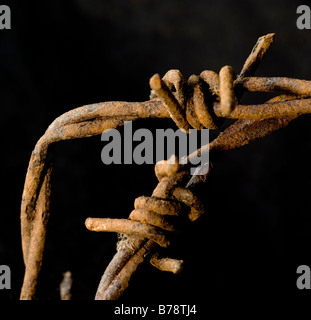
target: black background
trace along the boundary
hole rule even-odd
[[[73,0],[67,1],[56,0],[52,1],[6,1],[12,12],[12,30],[0,30],[0,79],[2,150],[1,161],[0,264],[10,265],[12,272],[12,290],[0,292],[0,298],[18,300],[24,270],[21,247],[19,212],[24,180],[31,152],[36,142],[55,118],[65,112],[81,105],[110,100],[143,101],[149,98],[149,78],[157,72],[163,75],[168,69],[177,68],[187,77],[207,69],[218,71],[223,65],[230,64],[238,73],[259,36],[272,32],[276,32],[276,40],[257,71],[257,76],[285,76],[310,80],[311,30],[298,30],[296,26],[298,1],[223,1],[169,1],[137,0],[127,1]],[[189,227],[189,231],[170,254],[186,261],[183,273],[178,276],[161,272],[146,264],[135,275],[120,301],[131,301],[195,303],[249,298],[254,301],[292,295],[299,298],[311,294],[307,291],[299,291],[296,286],[296,269],[301,263],[311,266],[310,165],[310,116],[303,116],[284,129],[246,147],[225,153],[218,161],[206,184],[199,192],[206,205],[206,213],[200,220]],[[59,300],[59,285],[64,271],[71,270],[74,278],[73,300],[93,300],[101,275],[115,252],[116,235],[90,232],[83,226],[86,217],[127,217],[133,207],[134,199],[141,195],[150,195],[156,184],[152,165],[104,166],[100,156],[103,144],[98,137],[58,143],[54,151],[55,162],[53,180],[52,210],[42,271],[38,291],[38,299]],[[176,128],[171,120],[136,121],[133,128]],[[261,103],[268,99],[270,94],[245,94],[243,103]]]

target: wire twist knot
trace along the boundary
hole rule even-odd
[[[189,208],[188,217],[190,221],[195,221],[203,214],[204,210],[203,205],[193,191],[184,186],[188,176],[188,171],[179,171],[182,167],[179,165],[177,156],[173,156],[168,160],[163,160],[158,162],[155,167],[155,172],[159,182],[153,192],[151,197],[141,196],[135,199],[134,208],[128,219],[92,218],[88,218],[85,223],[87,228],[92,231],[99,231],[116,232],[121,233],[121,239],[118,244],[118,251],[122,250],[126,247],[131,246],[131,242],[123,234],[133,235],[139,238],[152,240],[160,246],[166,248],[170,245],[169,233],[178,231],[175,225],[177,221],[176,218],[182,212],[182,203]],[[183,261],[168,258],[160,259],[157,253],[152,256],[150,261],[153,265],[161,270],[170,271],[174,273],[180,272],[182,267]]]

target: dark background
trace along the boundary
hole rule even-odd
[[[12,272],[12,290],[0,292],[0,298],[18,300],[24,270],[21,247],[19,214],[22,191],[30,154],[36,142],[55,118],[65,112],[81,105],[110,100],[143,101],[149,98],[149,78],[157,72],[163,75],[168,69],[177,68],[187,77],[207,69],[218,71],[223,65],[230,64],[238,73],[259,36],[272,32],[276,32],[276,40],[257,71],[257,76],[285,76],[310,80],[311,30],[298,30],[296,26],[298,1],[220,1],[169,1],[137,0],[127,1],[73,0],[67,1],[56,0],[52,1],[6,1],[12,12],[12,30],[0,30],[0,81],[2,146],[1,167],[2,183],[0,221],[0,264],[10,265]],[[135,275],[121,301],[134,301],[195,303],[249,298],[254,301],[292,295],[300,298],[311,293],[296,289],[297,267],[303,263],[311,266],[310,165],[310,116],[303,116],[284,129],[249,146],[225,153],[218,161],[200,194],[206,205],[206,214],[196,223],[189,226],[189,231],[174,249],[171,255],[186,261],[183,273],[177,276],[159,271],[146,264]],[[55,162],[53,180],[52,210],[38,294],[39,299],[59,300],[59,285],[64,271],[71,270],[74,278],[73,300],[90,300],[94,297],[99,280],[115,251],[116,234],[92,233],[83,226],[86,217],[127,217],[133,207],[134,199],[141,195],[150,195],[156,184],[152,165],[104,166],[100,156],[103,144],[98,137],[58,143],[54,151]],[[134,128],[176,128],[171,120],[135,121]],[[243,103],[262,103],[271,96],[267,94],[246,94]]]

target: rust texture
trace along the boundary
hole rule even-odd
[[[98,218],[88,218],[85,223],[88,230],[95,231],[116,232],[128,234],[132,234],[142,238],[147,238],[152,240],[158,244],[163,247],[168,247],[170,243],[162,232],[151,225],[152,219],[147,220],[148,216],[146,214],[145,218],[148,222],[148,224],[126,219],[120,219]]]
[[[183,262],[184,261],[175,259],[167,258],[159,258],[159,256],[156,252],[150,259],[150,262],[153,266],[162,271],[165,271],[177,274],[181,272],[183,268]]]
[[[83,106],[67,112],[54,120],[40,139],[32,152],[26,176],[21,205],[21,228],[23,256],[25,265],[25,273],[20,299],[30,300],[35,298],[44,250],[47,224],[50,213],[50,201],[52,165],[48,160],[48,155],[51,145],[59,141],[89,137],[100,134],[105,130],[122,126],[124,122],[144,118],[171,118],[181,130],[189,132],[190,128],[199,129],[219,129],[224,118],[238,119],[223,131],[210,143],[188,156],[188,162],[205,152],[210,152],[213,160],[213,153],[237,148],[248,144],[286,126],[291,121],[304,114],[311,113],[311,81],[276,77],[267,78],[253,77],[254,72],[273,42],[274,33],[260,37],[246,60],[240,73],[236,77],[233,69],[228,66],[223,67],[218,75],[215,71],[205,70],[198,76],[193,74],[187,81],[179,70],[169,70],[162,79],[157,73],[150,80],[151,93],[150,100],[143,102],[133,102],[111,101]],[[155,173],[159,181],[150,197],[142,196],[135,199],[134,208],[128,219],[96,218],[88,218],[85,223],[89,230],[95,231],[118,232],[121,239],[117,246],[117,251],[102,277],[95,298],[101,300],[118,299],[128,286],[132,275],[144,260],[149,259],[151,264],[161,270],[176,273],[181,272],[183,261],[170,258],[160,258],[157,252],[160,247],[167,247],[170,243],[169,237],[176,229],[172,219],[179,219],[185,205],[189,223],[199,218],[204,212],[203,205],[192,189],[206,181],[210,170],[203,176],[189,176],[189,164],[180,165],[175,158],[167,161],[161,161],[155,165]],[[259,92],[277,92],[279,95],[263,104],[255,105],[242,105],[240,101],[244,91]]]
[[[219,87],[221,100],[220,103],[220,108],[223,114],[226,116],[230,115],[236,103],[234,88],[235,73],[232,67],[228,66],[225,66],[220,70],[219,75]]]
[[[155,74],[150,80],[150,86],[152,90],[156,93],[161,100],[166,105],[171,117],[179,128],[185,132],[189,132],[190,127],[183,110],[179,103],[173,94],[169,89],[161,78],[159,74]]]

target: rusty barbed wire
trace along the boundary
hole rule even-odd
[[[117,252],[102,276],[95,298],[109,300],[118,298],[127,287],[132,275],[140,264],[148,257],[152,265],[162,270],[177,273],[181,271],[183,262],[172,258],[161,258],[157,252],[158,246],[167,247],[170,243],[168,234],[175,231],[175,223],[169,219],[178,217],[184,204],[189,208],[188,217],[190,221],[196,220],[204,211],[203,205],[193,191],[196,186],[206,181],[208,173],[202,176],[189,176],[189,161],[205,152],[215,153],[240,147],[282,128],[302,114],[311,113],[311,81],[286,78],[264,78],[252,77],[259,63],[274,41],[274,34],[269,34],[259,38],[237,77],[232,67],[226,66],[221,69],[219,74],[208,70],[203,71],[199,76],[193,75],[186,81],[179,70],[169,70],[162,79],[157,73],[150,80],[151,93],[149,102],[122,102],[116,101],[87,105],[70,111],[62,115],[53,122],[37,143],[32,153],[27,171],[21,205],[21,221],[22,247],[25,266],[25,274],[20,299],[34,299],[45,245],[46,229],[50,213],[50,202],[52,165],[48,159],[49,147],[58,141],[88,137],[100,134],[105,130],[119,127],[128,121],[144,118],[171,118],[181,130],[189,132],[190,128],[199,129],[205,128],[212,129],[220,128],[224,118],[238,119],[211,142],[194,153],[188,156],[188,164],[180,165],[176,161],[173,166],[169,161],[162,161],[155,166],[155,172],[159,182],[150,198],[143,195],[135,200],[134,208],[128,219],[88,218],[85,223],[88,230],[116,232],[120,233],[122,239],[118,242]],[[241,105],[240,100],[244,91],[281,92],[285,93],[259,105]]]

